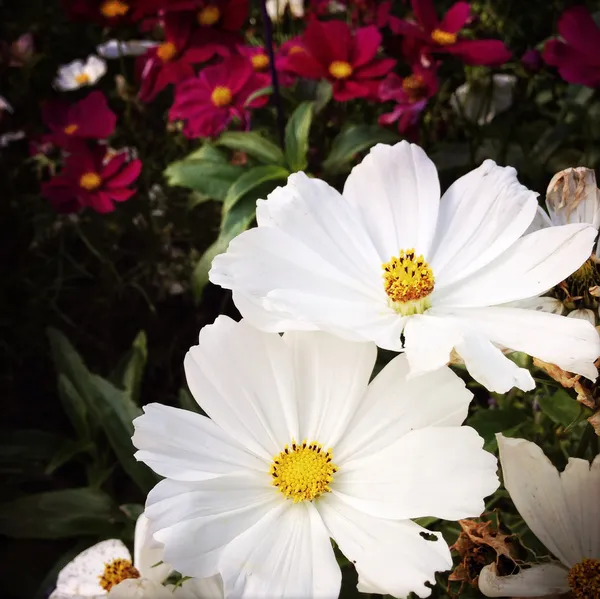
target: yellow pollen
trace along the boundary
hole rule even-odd
[[[437,43],[443,46],[455,44],[457,40],[457,34],[444,31],[439,29],[435,29],[431,34],[431,38]]]
[[[211,95],[211,100],[214,106],[218,107],[222,107],[226,106],[230,104],[232,100],[232,95],[231,91],[228,87],[222,86],[216,86]]]
[[[79,85],[89,84],[88,83],[90,82],[90,78],[88,74],[86,73],[81,73],[74,76],[75,80]]]
[[[269,66],[269,58],[266,54],[260,53],[252,56],[251,60],[253,68],[257,71],[261,71],[265,69]]]
[[[569,571],[568,580],[573,599],[588,599],[600,597],[600,560],[590,558],[586,558],[574,565]]]
[[[80,186],[81,187],[89,191],[91,191],[101,186],[102,180],[98,173],[94,172],[87,172],[82,175],[79,182]]]
[[[407,91],[412,90],[416,90],[420,89],[423,85],[423,79],[420,75],[411,74],[403,79],[402,84],[403,89]]]
[[[427,298],[434,289],[434,277],[431,269],[422,255],[416,256],[414,248],[407,250],[401,250],[398,257],[392,257],[389,262],[382,264],[384,284],[384,288],[392,303],[392,307],[401,314],[406,315],[424,312],[429,306]]]
[[[205,26],[211,26],[215,24],[220,18],[221,14],[219,8],[213,5],[210,5],[203,8],[197,15],[197,20],[200,25]]]
[[[291,55],[296,54],[303,53],[306,51],[302,46],[298,45],[293,45],[290,49],[289,47],[288,54]]]
[[[79,127],[79,125],[75,124],[70,124],[64,128],[64,132],[68,135],[72,135],[78,131]]]
[[[287,445],[281,453],[273,458],[270,472],[273,479],[272,484],[277,487],[286,497],[293,499],[294,503],[306,500],[311,501],[326,492],[330,492],[329,483],[333,481],[333,476],[337,470],[337,466],[332,461],[332,449],[323,450],[322,446],[315,441],[309,443],[305,440],[300,444],[292,442],[291,447]]]
[[[334,78],[339,79],[345,79],[351,76],[353,71],[352,66],[348,62],[344,61],[338,61],[336,60],[331,63],[329,67],[329,72]]]
[[[133,579],[140,578],[140,572],[133,566],[132,561],[120,558],[117,558],[110,562],[106,563],[104,573],[99,578],[99,584],[107,593],[114,586],[127,579]]]
[[[168,62],[174,58],[177,53],[177,49],[176,45],[172,42],[167,41],[163,43],[158,47],[157,52],[158,57],[164,62]]]
[[[101,4],[100,10],[103,15],[108,18],[113,18],[125,15],[129,10],[129,5],[126,3],[119,0],[107,0]]]

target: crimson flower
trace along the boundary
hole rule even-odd
[[[250,61],[254,70],[258,74],[266,75],[263,87],[270,85],[270,58],[265,48],[260,46],[256,47],[252,46],[238,46],[237,50],[242,56],[246,56]],[[285,56],[281,52],[277,52],[275,56],[275,67],[277,71],[279,84],[285,87],[291,86],[296,78],[285,71],[287,62]],[[285,43],[289,44],[289,41]]]
[[[282,86],[287,87],[291,86],[297,80],[297,75],[289,65],[289,57],[298,53],[307,52],[300,36],[298,36],[288,40],[280,45],[277,53],[276,64],[279,76],[279,81]]]
[[[200,31],[193,31],[192,26],[183,14],[167,14],[164,23],[165,41],[160,45],[148,49],[146,53],[139,57],[136,62],[136,71],[141,82],[139,94],[140,101],[150,102],[156,95],[170,84],[176,84],[195,75],[195,71],[192,65],[210,60],[215,54],[227,55],[229,51],[225,46],[207,42]]]
[[[502,64],[510,58],[511,54],[502,41],[498,40],[469,40],[460,38],[460,32],[470,20],[470,5],[466,2],[458,2],[451,6],[440,22],[437,16],[432,0],[411,0],[412,7],[416,22],[396,18],[391,25],[394,32],[414,39],[421,54],[435,52],[449,53],[458,56],[465,64],[478,65],[497,65]]]
[[[58,212],[75,212],[87,206],[100,213],[106,213],[114,210],[114,202],[122,202],[128,200],[137,190],[130,187],[139,176],[142,165],[140,160],[127,161],[127,156],[125,152],[114,154],[108,151],[106,147],[98,145],[92,148],[83,143],[66,158],[63,170],[49,181],[42,184],[42,195],[48,198]]]
[[[286,67],[298,75],[311,79],[327,79],[333,84],[333,98],[339,101],[345,101],[357,98],[376,98],[380,79],[394,67],[396,61],[392,59],[381,59],[376,57],[382,38],[380,33],[375,26],[357,28],[353,35],[348,25],[341,21],[330,21],[324,22],[314,19],[309,23],[302,39],[305,52],[297,52],[288,54]]]
[[[420,115],[430,98],[436,94],[439,88],[439,83],[434,68],[426,68],[419,64],[415,64],[410,75],[403,78],[391,72],[381,83],[379,90],[379,97],[381,101],[393,100],[396,104],[390,113],[382,114],[379,118],[379,124],[389,125],[397,121],[399,133],[405,134],[411,130],[417,122]]]
[[[567,82],[592,87],[600,86],[600,30],[587,9],[583,6],[576,6],[563,11],[558,23],[558,30],[564,41],[558,40],[551,40],[546,43],[543,54],[544,61],[548,64],[557,67],[561,77]]]
[[[63,0],[63,5],[73,19],[93,21],[106,26],[115,26],[124,23],[136,23],[141,19],[147,16],[156,14],[162,6],[162,0]]]
[[[186,80],[177,86],[175,98],[169,114],[170,120],[185,120],[183,132],[189,138],[216,136],[222,132],[234,118],[239,119],[243,125],[247,125],[249,117],[249,109],[264,106],[268,97],[262,96],[248,102],[249,97],[255,92],[268,84],[267,78],[263,75],[255,73],[249,60],[241,56],[232,56],[225,59],[222,63],[203,69],[196,78]]]
[[[113,133],[116,123],[116,116],[109,108],[104,94],[99,91],[94,91],[78,102],[73,104],[60,100],[47,102],[42,109],[42,116],[45,123],[51,132],[49,138],[54,144],[65,147],[70,145],[74,140],[89,139],[105,139]]]

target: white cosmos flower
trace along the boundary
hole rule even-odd
[[[412,591],[423,597],[430,595],[435,572],[449,569],[452,563],[449,550],[439,532],[432,541],[410,518],[432,516],[454,520],[482,513],[485,497],[497,489],[496,459],[482,449],[482,440],[472,428],[462,426],[472,395],[447,366],[418,379],[407,380],[406,357],[397,355],[369,385],[377,350],[373,343],[349,343],[323,332],[292,332],[282,336],[259,331],[243,320],[240,324],[222,316],[201,331],[199,345],[191,348],[184,361],[189,389],[210,418],[189,411],[151,403],[134,422],[136,456],[165,478],[148,495],[146,509],[155,538],[164,544],[165,559],[183,574],[200,578],[221,574],[225,596],[242,599],[333,598],[339,595],[341,576],[330,541],[330,536],[359,572],[359,590],[404,597]]]
[[[95,599],[108,596],[114,599],[132,598],[149,599],[167,599],[172,595],[160,584],[168,575],[172,569],[168,564],[162,563],[163,555],[162,547],[149,536],[147,519],[143,513],[136,522],[134,545],[134,557],[133,562],[129,551],[122,541],[115,539],[105,540],[87,549],[78,555],[61,570],[58,576],[56,587],[49,599]]]
[[[570,458],[564,471],[560,474],[536,444],[522,439],[506,438],[498,433],[497,437],[503,474],[504,484],[521,516],[532,531],[560,561],[534,566],[515,575],[499,577],[496,573],[494,565],[486,566],[479,575],[479,589],[485,595],[491,597],[537,597],[571,592],[574,599],[591,599],[600,597],[600,455],[595,458],[591,465],[586,459]]]
[[[60,67],[57,76],[54,81],[54,87],[61,91],[70,91],[85,86],[93,86],[106,72],[106,64],[104,60],[96,56],[92,55],[87,58],[85,63],[79,59]]]
[[[505,392],[514,386],[527,390],[536,386],[529,372],[505,357],[499,347],[520,351],[595,380],[597,373],[593,363],[600,353],[600,337],[589,323],[535,310],[512,306],[508,303],[538,296],[569,276],[588,258],[596,232],[590,225],[572,224],[523,235],[537,212],[536,195],[518,183],[514,168],[497,166],[491,159],[452,184],[441,199],[437,170],[421,148],[403,141],[393,146],[377,145],[348,178],[342,195],[322,181],[297,173],[256,207],[258,227],[241,234],[230,243],[227,253],[214,258],[209,280],[233,291],[233,298],[242,315],[258,328],[269,331],[322,329],[351,340],[371,340],[384,349],[406,352],[412,376],[436,369],[447,363],[452,349],[460,355],[471,375],[492,391]]]
[[[304,15],[304,0],[266,0],[266,8],[270,18],[276,22],[282,18],[288,5],[293,16],[297,18],[302,18]]]

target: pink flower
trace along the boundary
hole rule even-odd
[[[127,161],[127,155],[123,152],[116,154],[110,153],[106,147],[97,145],[90,149],[84,142],[66,158],[63,170],[49,181],[42,184],[42,195],[48,198],[58,212],[74,212],[88,206],[100,214],[114,211],[114,202],[122,202],[128,200],[137,190],[130,187],[138,177],[141,171],[142,164],[140,160]]]
[[[600,30],[587,9],[583,6],[576,6],[563,11],[558,23],[558,30],[564,41],[558,40],[551,40],[547,42],[544,49],[543,58],[546,63],[557,67],[561,77],[567,82],[592,87],[600,86]]]
[[[249,121],[249,109],[264,106],[268,97],[262,96],[248,103],[248,98],[256,91],[267,86],[269,82],[264,75],[255,73],[249,60],[241,56],[232,56],[227,58],[220,64],[203,69],[196,78],[189,79],[177,86],[175,100],[169,114],[170,120],[185,120],[183,132],[189,138],[216,136],[222,132],[234,118],[239,119],[244,127]]]
[[[417,122],[420,115],[430,98],[436,94],[439,88],[439,83],[434,68],[426,68],[419,64],[413,66],[413,72],[409,76],[402,78],[392,72],[381,83],[379,90],[379,96],[382,101],[393,101],[397,103],[392,112],[380,115],[379,124],[388,125],[397,121],[400,133],[405,134],[411,130]]]
[[[60,146],[69,146],[74,140],[89,139],[107,139],[113,132],[116,125],[116,116],[108,106],[104,94],[99,91],[94,91],[77,103],[73,104],[60,100],[47,102],[42,109],[42,116],[45,123],[51,132],[49,140]]]
[[[215,54],[225,55],[229,53],[226,47],[207,40],[200,30],[192,31],[192,26],[184,14],[167,14],[164,21],[165,40],[162,44],[148,49],[146,53],[139,57],[136,62],[136,70],[141,84],[139,94],[140,101],[149,102],[155,98],[158,93],[171,84],[176,84],[195,75],[195,71],[192,65],[210,60]]]
[[[394,67],[396,61],[392,59],[381,59],[376,57],[382,38],[380,33],[375,26],[362,27],[355,30],[354,36],[347,24],[341,21],[330,21],[324,22],[313,19],[309,24],[302,39],[306,52],[299,52],[288,55],[286,67],[298,75],[311,79],[327,79],[333,84],[333,98],[339,101],[345,101],[357,98],[376,98],[380,79]]]
[[[411,0],[413,11],[417,22],[399,19],[392,21],[391,26],[394,32],[413,39],[418,42],[418,48],[421,53],[442,52],[457,55],[465,64],[478,65],[497,65],[502,64],[510,58],[511,54],[501,40],[468,40],[460,38],[460,32],[470,19],[470,5],[466,2],[458,2],[451,6],[440,22],[437,16],[432,0]]]
[[[260,46],[259,47],[247,46],[238,46],[237,50],[242,55],[247,57],[250,61],[255,72],[266,76],[264,86],[271,85],[270,66],[270,58],[265,48]],[[285,55],[278,51],[275,56],[275,67],[277,71],[279,84],[285,87],[290,86],[296,78],[290,75],[286,70],[287,61]],[[289,44],[291,40],[285,43]]]
[[[298,53],[307,52],[300,36],[297,36],[281,44],[278,51],[277,56],[276,63],[278,71],[280,83],[283,87],[288,87],[294,84],[297,79],[297,75],[289,65],[289,57]]]

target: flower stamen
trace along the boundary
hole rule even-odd
[[[329,67],[329,72],[334,78],[339,79],[346,79],[351,76],[353,72],[353,68],[348,62],[336,60],[331,63]]]
[[[80,186],[81,187],[89,191],[91,191],[101,186],[102,180],[99,174],[95,172],[87,172],[82,175],[79,182]]]
[[[214,106],[218,107],[222,107],[227,106],[231,103],[232,99],[232,95],[231,91],[228,87],[224,86],[216,86],[211,95],[211,100]]]
[[[127,3],[120,0],[107,0],[103,2],[100,8],[100,12],[107,18],[114,18],[118,17],[123,16],[128,12],[130,7]]]
[[[457,40],[457,34],[444,31],[439,29],[434,29],[431,34],[431,38],[437,43],[443,46],[455,44]]]
[[[172,42],[168,41],[163,43],[158,47],[157,52],[158,57],[164,62],[168,62],[176,56],[177,52],[177,46]]]
[[[104,573],[99,578],[99,584],[106,592],[110,591],[112,587],[127,579],[133,579],[140,578],[140,572],[135,568],[130,560],[120,558],[116,558],[110,562],[106,563]]]
[[[251,60],[254,71],[261,71],[265,69],[269,66],[269,58],[266,54],[261,53],[252,55]]]
[[[197,19],[198,23],[202,26],[212,26],[219,20],[221,15],[218,6],[210,5],[203,8],[197,15]]]
[[[574,599],[589,599],[593,597],[600,597],[600,560],[590,558],[586,558],[574,565],[569,571],[568,580],[572,595]]]
[[[83,72],[74,76],[75,81],[80,85],[89,84],[90,82],[90,78],[88,74]]]
[[[75,124],[70,124],[63,128],[64,133],[68,135],[72,135],[78,131],[79,127],[79,125]]]

